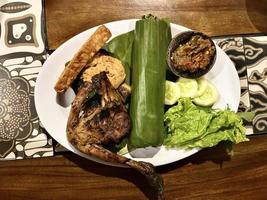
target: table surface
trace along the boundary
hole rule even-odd
[[[82,31],[99,24],[121,19],[136,18],[148,13],[152,13],[160,17],[168,17],[175,23],[213,35],[223,35],[267,32],[267,0],[254,1],[250,0],[215,0],[211,1],[205,0],[156,0],[152,1],[144,0],[103,0],[99,1],[87,0],[45,0],[48,42],[50,49],[55,49],[63,42]],[[2,199],[145,199],[154,197],[144,178],[132,169],[125,169],[106,166],[89,161],[70,153],[67,153],[53,157],[15,161],[8,161],[0,162],[0,191]],[[226,152],[224,146],[220,145],[214,148],[203,150],[196,154],[181,161],[157,168],[158,173],[162,174],[165,184],[166,199],[259,199],[266,199],[267,193],[267,135],[250,136],[250,142],[239,144],[234,147],[234,156],[230,157]]]

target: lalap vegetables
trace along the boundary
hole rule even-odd
[[[204,107],[195,105],[190,98],[180,98],[177,105],[170,108],[165,114],[164,120],[167,126],[168,132],[167,136],[163,144],[168,147],[193,148],[202,148],[211,147],[216,145],[222,141],[230,141],[235,144],[240,142],[249,141],[245,134],[246,130],[242,123],[242,118],[238,115],[232,111],[228,109],[222,110],[215,110],[210,107]]]

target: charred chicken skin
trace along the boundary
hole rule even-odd
[[[124,164],[135,169],[144,175],[150,184],[158,193],[158,198],[163,200],[163,182],[161,176],[156,173],[154,167],[150,163],[142,162],[138,162],[112,152],[105,148],[109,143],[117,143],[130,132],[130,118],[124,104],[124,99],[113,87],[107,77],[106,72],[102,72],[92,77],[92,82],[85,82],[80,88],[72,104],[67,126],[67,136],[70,143],[79,150],[84,153],[100,159],[104,161]]]

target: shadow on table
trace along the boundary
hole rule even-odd
[[[108,166],[91,161],[81,157],[74,154],[67,153],[62,155],[81,168],[89,172],[97,174],[102,176],[109,177],[115,177],[126,180],[132,183],[138,187],[148,199],[158,199],[156,195],[156,192],[151,189],[148,185],[148,184],[143,175],[142,175],[138,172],[132,169],[128,168],[122,168],[118,167]],[[116,185],[113,186],[119,189]],[[131,174],[130,176],[128,175]]]
[[[259,0],[255,1],[251,0],[245,0],[245,4],[247,12],[247,14],[251,22],[255,28],[261,32],[267,33],[267,0]]]
[[[85,170],[102,176],[111,177],[117,177],[128,181],[132,183],[138,187],[144,194],[147,198],[152,199],[157,199],[155,191],[151,190],[144,178],[140,173],[132,169],[128,168],[121,168],[103,165],[91,161],[73,154],[66,153],[64,156],[65,157],[77,165],[81,168]],[[197,165],[205,162],[210,161],[222,166],[224,161],[228,161],[231,160],[231,156],[227,153],[227,149],[225,144],[220,144],[212,148],[208,148],[197,153],[196,154],[177,162],[167,165],[156,168],[159,173],[166,173],[173,170],[180,168],[188,164],[195,164]],[[128,175],[131,174],[131,176]]]
[[[188,164],[194,164],[196,165],[201,164],[208,161],[217,164],[221,167],[222,167],[224,162],[226,161],[230,161],[231,160],[231,156],[227,147],[228,146],[229,148],[229,144],[223,143],[221,143],[215,147],[209,148],[204,149],[193,155],[189,157],[174,163],[167,165],[159,167],[159,170],[157,170],[161,173],[165,173],[169,171],[174,170],[178,168],[182,167]]]

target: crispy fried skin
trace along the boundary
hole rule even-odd
[[[154,167],[150,163],[142,162],[138,162],[127,158],[112,152],[106,149],[105,145],[111,142],[117,142],[129,132],[130,128],[130,118],[123,104],[123,100],[119,93],[113,88],[108,79],[105,72],[95,75],[92,79],[92,83],[86,82],[79,90],[74,101],[73,101],[67,125],[67,134],[69,142],[80,151],[84,153],[95,157],[107,162],[111,162],[128,165],[130,167],[138,171],[145,176],[149,183],[158,193],[158,199],[164,199],[163,181],[160,175],[156,173]],[[96,91],[100,98],[96,104],[94,97],[88,97],[88,94]],[[90,105],[86,104],[88,101],[92,103]]]
[[[60,76],[54,88],[58,93],[64,93],[75,79],[81,71],[92,59],[105,43],[111,36],[111,33],[108,28],[107,28],[103,25],[102,24],[86,42],[74,56],[67,66],[66,66],[64,70]]]

